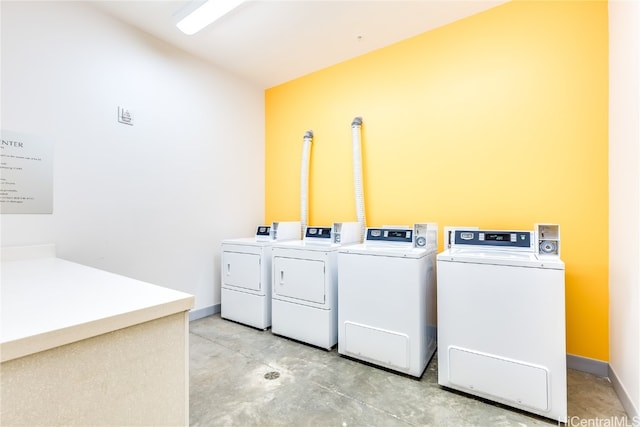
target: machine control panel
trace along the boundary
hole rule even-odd
[[[368,228],[367,230],[366,241],[386,242],[390,242],[413,243],[413,230],[409,229],[377,228]]]
[[[504,231],[482,230],[455,230],[454,241],[455,245],[481,245],[488,246],[530,248],[532,243],[532,232],[524,231]]]
[[[331,233],[332,227],[307,227],[305,234],[305,239],[309,238],[320,239],[331,239]]]
[[[270,236],[271,226],[269,225],[260,225],[258,226],[257,227],[255,237],[257,241],[266,241],[270,240]]]

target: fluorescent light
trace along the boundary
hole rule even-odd
[[[182,32],[188,35],[192,35],[199,31],[208,25],[217,20],[239,6],[239,5],[246,0],[208,0],[203,4],[181,20],[176,25]]]

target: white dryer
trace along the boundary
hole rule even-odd
[[[338,353],[420,378],[435,351],[437,342],[436,311],[436,278],[437,224],[416,224],[413,228],[402,227],[367,228],[365,243],[341,248],[338,254]]]
[[[554,240],[545,240],[539,233],[532,231],[516,231],[465,229],[452,227],[445,239],[447,249],[437,256],[438,344],[438,382],[442,385],[563,422],[567,422],[566,351],[565,344],[565,297],[564,264],[558,257],[558,233],[554,232]]]
[[[342,245],[359,243],[360,225],[357,221],[356,222],[335,223],[330,227],[306,227],[304,240],[280,243],[273,246],[272,315],[272,333],[295,339],[306,343],[327,349],[332,348],[337,342],[337,251]]]
[[[300,240],[301,230],[301,223],[296,221],[290,222],[274,222],[271,226],[263,225],[258,227],[254,238],[229,239],[222,242],[221,249],[221,317],[261,329],[266,329],[271,326],[271,266],[272,246],[275,242],[295,239]]]

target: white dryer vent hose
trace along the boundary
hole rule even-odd
[[[304,237],[304,233],[308,222],[308,201],[309,179],[309,168],[311,145],[313,137],[313,131],[311,129],[305,133],[303,141],[301,176],[301,197],[300,201],[301,205],[300,214],[301,212],[301,236]]]
[[[361,137],[362,117],[355,117],[352,122],[352,137],[353,159],[355,195],[357,222],[360,224],[360,242],[364,240],[366,229],[366,224],[364,203],[363,186],[362,158],[361,149]]]

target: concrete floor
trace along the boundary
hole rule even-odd
[[[552,426],[557,422],[445,389],[437,385],[437,358],[431,361],[421,379],[411,378],[340,356],[335,348],[330,352],[222,319],[217,315],[190,322],[190,425],[195,426],[405,426]],[[631,425],[608,379],[577,371],[568,370],[568,426],[607,425]],[[277,379],[266,379],[264,374],[279,372]]]

